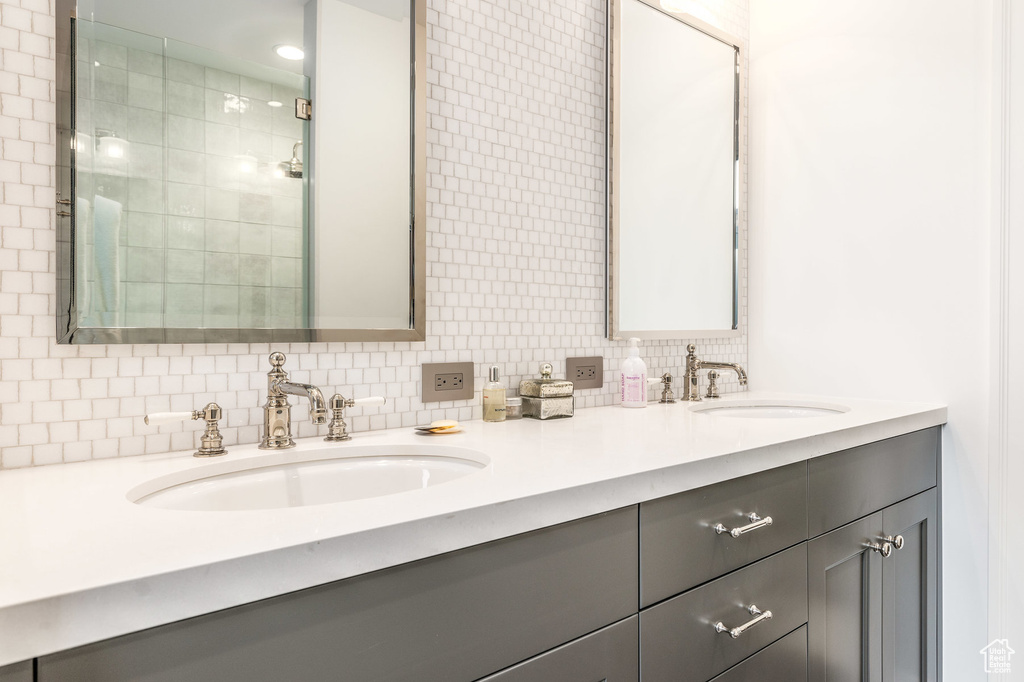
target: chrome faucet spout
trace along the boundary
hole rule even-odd
[[[700,362],[700,369],[727,369],[736,372],[740,385],[747,385],[747,375],[741,366],[735,363],[726,363],[703,361]]]
[[[272,383],[273,389],[281,393],[308,398],[310,403],[310,417],[313,424],[324,424],[327,420],[327,412],[326,403],[320,389],[313,385],[285,380],[279,380]]]

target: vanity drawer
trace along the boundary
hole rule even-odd
[[[476,680],[635,614],[637,589],[637,507],[630,507],[290,594],[38,658],[38,682],[132,682],[325,680],[330,679],[389,681]]]
[[[808,537],[812,538],[829,531],[933,487],[937,485],[940,436],[939,427],[934,427],[808,460]]]
[[[555,680],[561,682],[637,682],[639,678],[639,617],[635,615],[627,619],[488,677],[479,682],[549,682]]]
[[[793,464],[643,503],[640,508],[641,538],[641,606],[645,607],[800,542],[806,538],[806,462]],[[729,532],[717,533],[714,527],[719,523],[729,530],[752,523],[749,518],[750,513],[772,518],[772,523],[733,538]]]
[[[6,666],[0,667],[0,682],[33,682],[33,662],[30,660]]]
[[[807,622],[807,560],[806,543],[791,548],[641,612],[641,678],[646,682],[705,682]],[[756,617],[747,610],[752,604],[774,616],[754,625],[733,639],[728,632],[717,632],[713,624],[723,622],[727,628],[735,628],[749,622]]]
[[[807,682],[807,626],[805,625],[762,650],[731,669],[714,678],[711,682]]]

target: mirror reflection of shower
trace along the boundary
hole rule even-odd
[[[303,178],[303,165],[301,160],[298,156],[298,149],[304,143],[300,140],[293,145],[292,156],[290,160],[279,163],[275,172],[275,177]]]

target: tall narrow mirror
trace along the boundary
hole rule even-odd
[[[612,0],[613,26],[610,44],[609,237],[609,337],[672,338],[723,337],[737,333],[738,274],[737,268],[740,148],[740,54],[738,41],[692,17],[669,10],[655,0]]]
[[[62,155],[58,191],[58,341],[70,343],[363,340],[421,340],[424,336],[424,110],[425,0],[177,0],[59,0],[58,132]]]

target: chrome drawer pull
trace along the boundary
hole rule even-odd
[[[728,628],[720,621],[713,625],[717,633],[728,633],[732,639],[738,639],[745,631],[762,622],[770,619],[774,616],[770,610],[762,612],[757,606],[752,604],[748,607],[747,611],[756,617],[744,624],[734,628]]]
[[[757,513],[751,513],[747,516],[751,523],[746,525],[729,530],[721,523],[716,524],[713,528],[717,534],[728,533],[734,538],[757,529],[772,525],[773,521],[771,515],[762,519]]]

